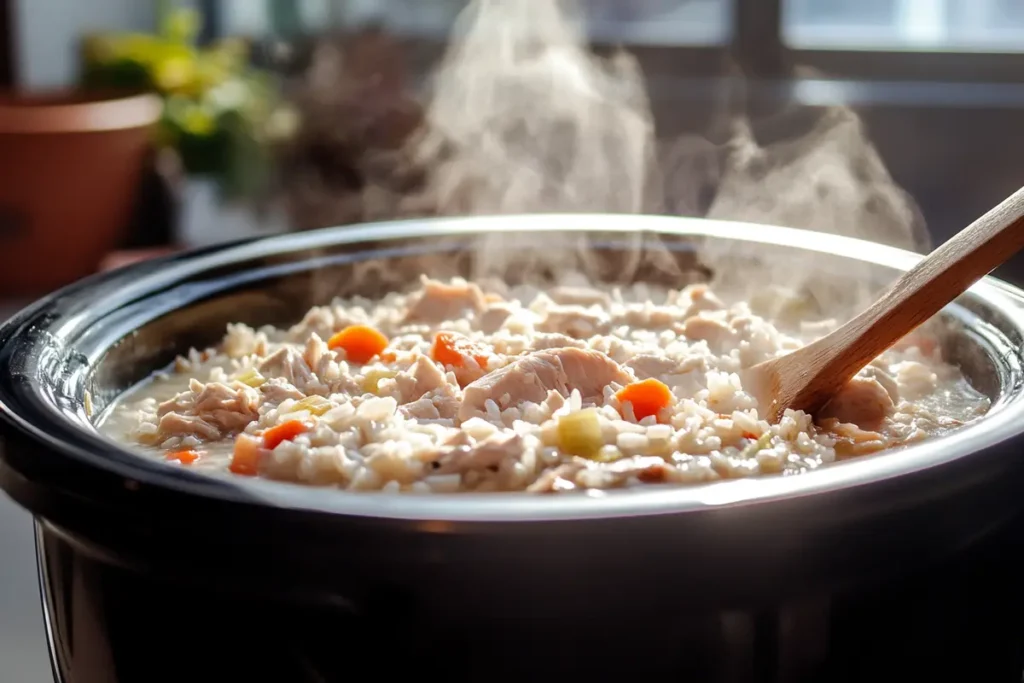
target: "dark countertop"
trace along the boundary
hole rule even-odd
[[[0,491],[0,680],[22,683],[46,683],[53,680],[46,643],[40,604],[34,552],[33,527],[31,517]],[[0,301],[0,321],[18,309],[18,305]]]
[[[41,612],[34,554],[33,529],[31,517],[0,492],[0,680],[22,683],[45,683],[53,680],[49,661]]]

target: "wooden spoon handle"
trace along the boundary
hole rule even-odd
[[[833,358],[844,357],[843,368],[830,368],[837,372],[844,372],[855,365],[854,373],[891,346],[906,334],[937,313],[947,304],[1009,257],[1024,247],[1024,188],[1022,188],[945,243],[907,272],[879,299],[849,323],[836,331],[838,337],[832,337]],[[857,352],[843,353],[852,342],[857,343]]]

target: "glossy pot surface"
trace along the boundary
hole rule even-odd
[[[97,434],[84,405],[87,391],[97,413],[126,388],[191,346],[203,347],[219,339],[227,322],[291,324],[309,307],[341,294],[378,295],[420,276],[487,272],[515,279],[572,266],[607,281],[656,281],[678,285],[683,276],[736,262],[766,260],[777,273],[800,269],[835,282],[880,287],[920,258],[909,253],[838,237],[778,228],[660,217],[533,216],[406,221],[289,235],[179,255],[84,280],[32,306],[0,328],[1,487],[39,518],[40,564],[57,670],[88,681],[205,680],[244,674],[245,680],[336,681],[363,664],[414,674],[441,672],[456,680],[645,676],[647,680],[881,680],[891,673],[1019,671],[1016,581],[1024,473],[1024,406],[1020,349],[1024,319],[1020,291],[986,279],[943,313],[956,328],[945,350],[995,402],[988,416],[953,434],[891,454],[862,458],[794,477],[549,497],[514,494],[412,496],[346,493],[270,482],[207,477],[138,457]]]

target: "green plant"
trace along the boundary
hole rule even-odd
[[[187,174],[216,176],[224,194],[230,197],[255,195],[264,188],[269,178],[269,143],[285,114],[278,99],[274,82],[270,75],[249,66],[248,46],[239,39],[227,39],[208,46],[198,46],[197,37],[201,28],[201,15],[188,9],[169,8],[163,2],[158,33],[96,34],[88,36],[83,42],[81,79],[84,87],[103,90],[143,90],[157,93],[164,99],[164,113],[159,130],[159,142],[177,149]]]

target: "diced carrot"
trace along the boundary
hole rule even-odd
[[[374,357],[382,353],[390,342],[383,334],[371,327],[363,325],[353,325],[345,328],[332,336],[328,341],[328,347],[333,350],[340,348],[346,352],[347,359],[356,363],[364,364],[368,362]]]
[[[184,465],[191,465],[201,457],[200,453],[194,450],[189,450],[187,449],[168,453],[166,457],[171,461],[177,461]]]
[[[385,363],[393,363],[397,361],[397,354],[393,351],[385,351],[379,354],[380,360]]]
[[[464,366],[467,358],[473,358],[481,368],[486,368],[489,357],[488,350],[463,335],[453,332],[438,332],[435,337],[431,352],[432,358],[443,366],[452,366],[459,368]]]
[[[631,403],[636,420],[640,420],[652,415],[657,415],[660,411],[669,406],[672,400],[672,394],[669,388],[663,383],[655,379],[651,378],[627,385],[616,394],[616,398],[622,403]]]
[[[922,354],[929,357],[934,356],[938,347],[938,342],[934,337],[928,336],[922,334],[915,339],[913,345],[917,347]]]
[[[258,438],[245,434],[241,434],[236,439],[231,463],[229,467],[230,471],[236,474],[246,476],[254,476],[258,474],[258,469],[262,443]]]
[[[299,420],[289,420],[266,430],[263,434],[263,447],[271,451],[284,441],[290,441],[307,430],[306,424]]]
[[[893,347],[899,350],[905,350],[915,346],[924,356],[933,356],[938,347],[938,340],[933,336],[920,332],[913,332],[897,342]]]
[[[664,482],[668,472],[665,464],[659,463],[647,467],[637,473],[637,479],[644,483],[659,483]]]

